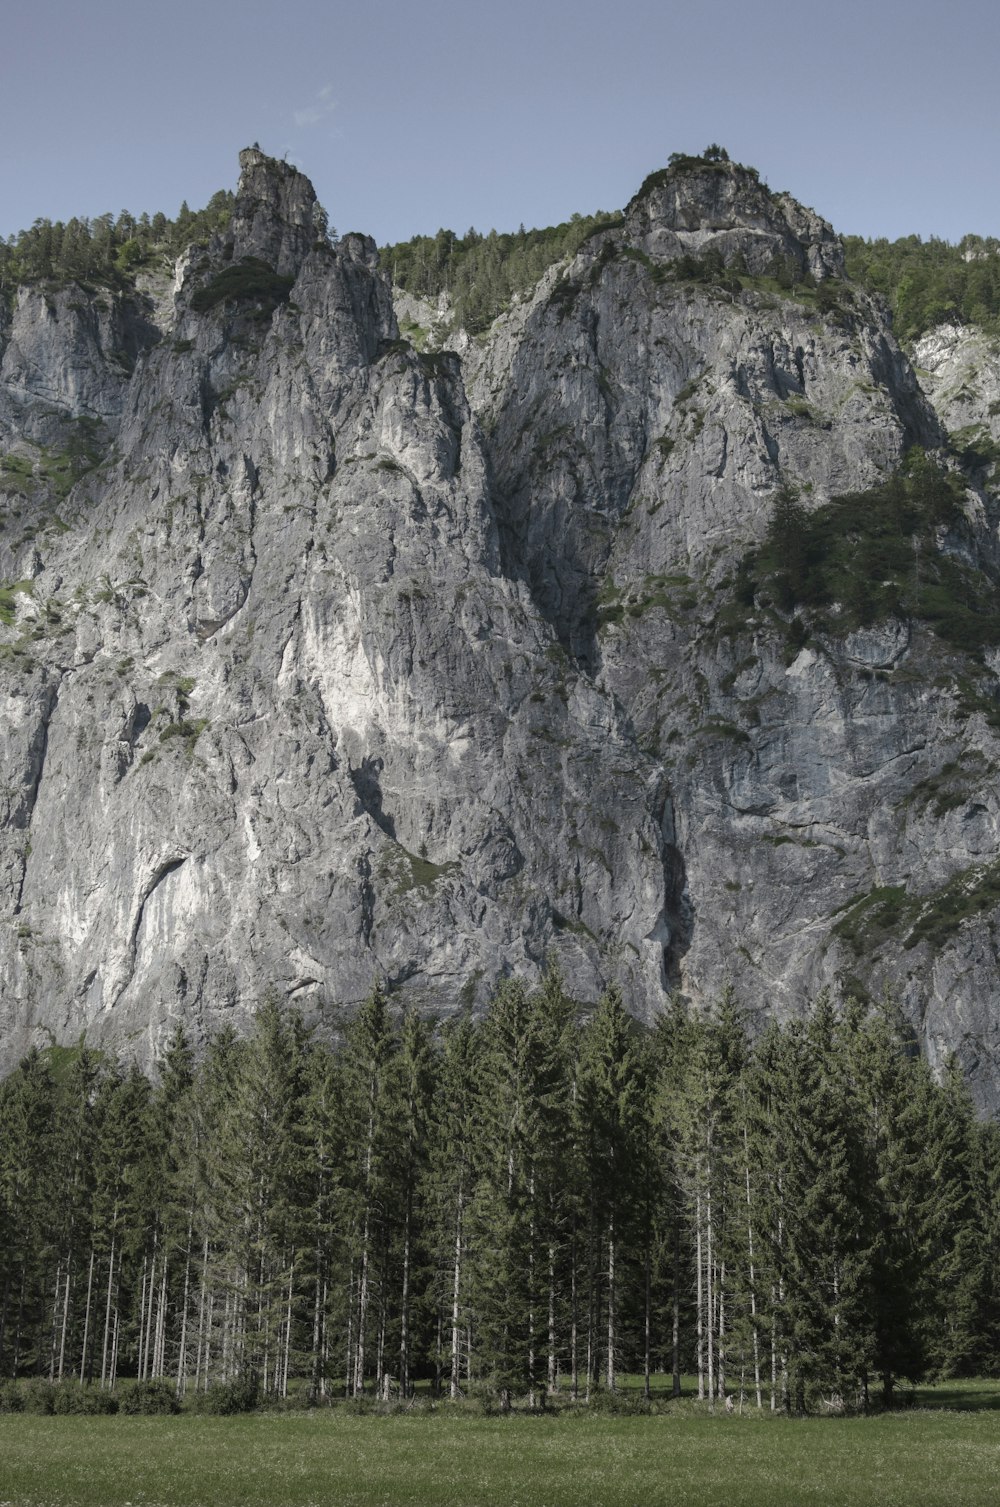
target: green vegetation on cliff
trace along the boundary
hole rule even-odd
[[[896,475],[869,491],[839,496],[810,513],[787,487],[778,491],[766,541],[743,561],[735,589],[744,607],[774,605],[782,614],[804,611],[814,625],[826,631],[845,632],[894,617],[919,619],[929,623],[936,635],[957,649],[973,652],[1000,643],[1000,612],[997,605],[997,582],[967,562],[957,547],[962,532],[962,477],[935,467],[917,450]],[[953,539],[952,553],[941,547],[942,537]]]
[[[129,287],[142,267],[171,261],[192,243],[203,243],[228,224],[234,201],[234,194],[220,190],[203,210],[192,212],[184,202],[173,221],[161,213],[136,217],[124,210],[117,218],[108,213],[92,219],[74,218],[65,223],[39,219],[30,228],[0,243],[0,295],[9,299],[20,285],[45,284],[60,286],[73,282],[119,288]]]
[[[886,239],[865,240],[853,235],[844,238],[848,276],[882,296],[892,312],[894,330],[899,340],[910,343],[935,326],[945,322],[978,324],[993,333],[1000,333],[1000,241],[968,234],[956,246],[934,237],[925,242],[916,234],[891,242]]]
[[[593,232],[622,225],[620,214],[597,211],[550,227],[484,235],[470,228],[463,237],[448,229],[380,248],[382,264],[397,287],[431,301],[448,294],[454,322],[474,334],[485,330],[516,296],[530,293],[548,266],[573,255]],[[203,243],[228,223],[235,198],[231,192],[219,191],[200,211],[192,212],[185,202],[173,220],[162,213],[134,216],[128,211],[60,222],[41,219],[0,245],[0,295],[10,298],[19,285],[45,283],[60,286],[73,281],[115,288],[130,287],[139,269],[173,259],[192,243]],[[844,237],[849,278],[881,296],[891,309],[897,337],[908,343],[941,322],[975,323],[1000,333],[1000,241],[969,234],[956,245],[913,235],[896,240]],[[700,155],[670,154],[669,166],[648,175],[635,196],[636,202],[674,173],[739,171],[767,192],[755,169],[731,163],[723,148],[713,145]],[[725,275],[722,268],[687,257],[673,275],[681,279],[714,282]],[[821,311],[823,298],[835,302],[835,289],[821,293]]]
[[[455,323],[474,334],[485,330],[510,304],[514,295],[529,293],[549,266],[575,253],[591,233],[622,224],[620,217],[600,211],[591,216],[574,215],[571,220],[553,227],[498,234],[494,229],[484,236],[472,228],[461,238],[452,231],[440,229],[436,236],[422,236],[380,249],[380,262],[396,286],[419,297],[434,300],[443,292],[450,298]]]

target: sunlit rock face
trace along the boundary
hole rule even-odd
[[[537,974],[553,956],[581,1002],[618,981],[634,1014],[652,1021],[676,987],[702,1007],[730,981],[756,1018],[801,1012],[819,987],[895,988],[934,1063],[957,1050],[984,1104],[999,1096],[995,908],[975,909],[944,937],[910,908],[898,930],[841,924],[863,898],[898,889],[929,904],[961,883],[973,891],[998,854],[997,735],[987,711],[997,677],[983,670],[970,703],[965,667],[922,627],[897,621],[786,652],[784,639],[733,622],[731,579],[740,556],[765,533],[777,487],[794,483],[807,507],[889,476],[910,444],[940,447],[944,428],[875,304],[844,283],[841,245],[825,222],[729,163],[654,176],[623,215],[462,354],[420,354],[399,337],[389,286],[365,237],[328,244],[310,183],[290,166],[248,151],[230,229],[133,297],[25,290],[0,325],[2,531],[0,878],[0,1013],[5,1066],[33,1041],[88,1039],[150,1060],[176,1019],[199,1039],[228,1021],[241,1027],[269,989],[330,1029],[380,975],[407,1001],[436,1016],[485,1001],[501,973]],[[966,545],[989,559],[997,534],[989,490],[971,488]],[[664,272],[679,258],[712,256],[727,280],[679,282]],[[838,297],[793,296],[772,276],[786,263]]]

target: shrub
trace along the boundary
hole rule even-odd
[[[835,633],[874,625],[890,617],[912,617],[925,620],[936,636],[960,650],[973,653],[1000,642],[1000,620],[993,577],[938,547],[939,530],[962,530],[961,479],[938,469],[915,450],[895,476],[867,492],[841,495],[809,513],[784,486],[777,492],[767,540],[741,562],[736,585],[737,598],[750,608],[758,598],[785,613],[807,608],[814,626]],[[824,616],[837,603],[838,615]]]
[[[34,1414],[51,1415],[54,1411],[54,1388],[50,1382],[41,1378],[32,1378],[22,1388],[23,1411]]]
[[[249,1375],[229,1382],[213,1384],[205,1392],[197,1393],[192,1403],[194,1410],[201,1413],[227,1416],[253,1411],[260,1404],[260,1384],[256,1375]]]
[[[208,312],[224,301],[252,302],[260,306],[261,312],[271,313],[280,303],[288,302],[294,278],[279,275],[268,263],[256,258],[247,258],[225,268],[191,297],[191,308],[198,313]]]
[[[114,1393],[89,1384],[81,1386],[77,1380],[67,1380],[55,1385],[52,1390],[52,1412],[58,1415],[100,1415],[113,1414],[119,1412],[119,1399]]]
[[[651,1404],[642,1393],[635,1391],[610,1391],[603,1388],[599,1388],[592,1392],[588,1406],[589,1411],[600,1414],[633,1416],[648,1414],[651,1410]]]
[[[119,1389],[118,1408],[121,1413],[131,1415],[159,1415],[177,1413],[179,1409],[175,1386],[170,1382],[163,1380],[125,1382]]]

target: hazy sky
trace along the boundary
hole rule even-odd
[[[988,0],[840,0],[836,5],[805,0],[702,0],[407,0],[160,0],[4,0],[0,33],[0,236],[47,218],[201,206],[216,189],[236,187],[238,149],[256,140],[270,154],[287,156],[309,175],[337,230],[365,230],[381,242],[437,230],[545,225],[581,212],[620,207],[672,151],[698,152],[714,141],[822,214],[840,231],[870,235],[1000,233],[998,128],[1000,9]]]

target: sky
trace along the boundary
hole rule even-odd
[[[870,236],[1000,234],[999,92],[1000,8],[987,0],[824,0],[682,0],[282,0],[4,0],[0,58],[0,237],[47,218],[201,207],[218,188],[236,188],[239,149],[254,142],[309,175],[337,231],[364,230],[382,244],[436,231],[541,226],[626,203],[643,179],[676,151],[696,153],[713,141],[821,214],[840,232]]]

